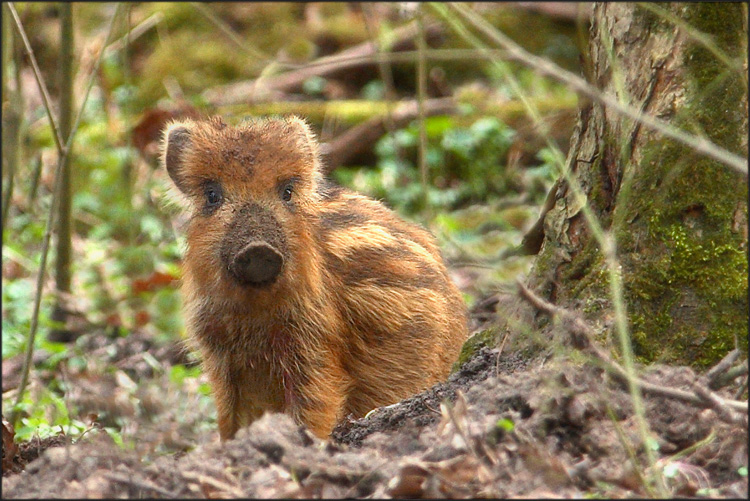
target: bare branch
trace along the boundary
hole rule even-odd
[[[386,117],[374,117],[360,124],[350,128],[332,140],[321,146],[321,151],[325,159],[326,172],[330,172],[340,165],[344,164],[349,160],[359,154],[370,149],[375,142],[386,132]],[[400,104],[393,112],[392,116],[393,126],[400,129],[418,116],[418,107],[416,101],[409,101]],[[425,116],[456,113],[457,105],[453,98],[428,99],[424,104],[424,112]]]

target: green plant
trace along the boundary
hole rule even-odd
[[[456,117],[444,116],[426,118],[425,128],[427,136],[428,196],[431,206],[443,209],[450,209],[471,203],[502,196],[516,189],[518,173],[509,172],[505,168],[507,153],[515,133],[508,125],[493,117],[480,118],[469,126],[460,126]],[[419,131],[415,122],[407,127],[385,135],[376,143],[375,150],[378,160],[374,170],[338,168],[334,174],[339,182],[349,185],[358,190],[386,200],[390,205],[407,214],[414,214],[424,209],[418,169],[416,165]]]

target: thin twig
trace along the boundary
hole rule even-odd
[[[59,155],[63,156],[65,152],[63,145],[63,140],[56,122],[53,115],[48,91],[35,57],[34,52],[30,44],[20,19],[13,2],[9,2],[8,7],[11,13],[18,31],[24,44],[26,52],[30,59],[36,81],[41,93],[45,109],[47,113],[54,139]]]
[[[636,477],[641,486],[653,496],[652,490],[644,475],[643,471],[639,464],[632,442],[625,434],[620,423],[612,409],[607,405],[607,412],[621,446],[625,451],[632,466],[632,472]]]
[[[648,424],[645,418],[645,410],[641,391],[636,378],[634,363],[635,358],[632,347],[624,295],[624,287],[622,280],[621,267],[617,258],[616,243],[613,234],[608,232],[605,236],[602,251],[605,257],[616,327],[620,344],[627,384],[632,398],[636,421],[641,437],[644,441],[649,437],[650,433]],[[656,459],[652,448],[646,446],[645,450],[649,466],[653,467]]]
[[[431,210],[429,200],[427,168],[427,141],[425,121],[426,79],[426,61],[424,55],[426,47],[424,16],[424,8],[422,4],[419,4],[417,10],[417,24],[418,28],[417,43],[417,47],[419,55],[417,69],[417,79],[418,83],[417,92],[419,134],[419,167],[421,175],[422,190],[424,209],[429,220],[431,214]]]
[[[468,404],[462,391],[457,389],[456,394],[455,402],[452,406],[450,402],[445,401],[442,405],[445,409],[451,422],[465,444],[467,449],[478,461],[488,477],[492,476],[490,471],[487,468],[487,461],[494,467],[499,463],[497,456],[487,448],[482,446],[484,444],[480,441],[475,444],[471,439],[469,434],[459,422],[455,414],[456,404],[460,405],[465,415],[468,411]],[[483,447],[482,453],[480,456],[477,445]],[[488,460],[483,462],[482,456],[486,457]]]
[[[109,44],[105,50],[105,57],[108,57],[114,53],[126,47],[149,30],[161,22],[164,18],[164,14],[161,12],[156,12],[150,16],[133,28],[127,31],[125,35]]]
[[[386,109],[387,111],[385,121],[386,128],[389,133],[394,133],[396,129],[393,118],[393,111],[396,99],[392,70],[388,62],[384,60],[379,60],[377,65],[381,80],[384,86],[384,95],[386,103]],[[373,13],[371,9],[371,5],[367,3],[361,3],[361,13],[368,36],[376,46],[376,55],[382,55],[386,53],[378,39],[376,31],[372,25]]]
[[[2,133],[2,171],[5,176],[3,183],[5,190],[2,200],[2,228],[6,228],[16,179],[16,175],[20,161],[23,98],[22,87],[18,81],[20,54],[10,23],[10,17],[2,16],[2,35],[3,39],[2,56],[2,94],[9,102],[3,106],[2,117],[3,124]],[[15,77],[14,86],[10,86],[11,77]],[[14,70],[11,75],[11,59],[13,63]],[[3,232],[3,242],[6,236]]]
[[[395,52],[385,52],[384,48],[382,52],[360,55],[362,54],[339,56],[326,56],[311,62],[303,64],[290,63],[285,61],[277,63],[279,67],[289,69],[305,69],[331,65],[333,57],[337,63],[357,65],[361,64],[400,63],[418,64],[419,50],[407,50]],[[484,50],[455,48],[447,49],[427,48],[424,52],[425,59],[429,61],[483,60],[492,60],[506,58],[508,53],[505,49],[488,49]]]
[[[259,62],[272,63],[274,60],[261,51],[246,44],[236,32],[224,21],[215,14],[205,5],[199,2],[189,2],[195,9],[203,15],[234,43],[234,44],[254,58],[254,62]]]

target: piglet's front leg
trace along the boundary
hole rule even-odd
[[[285,407],[297,422],[305,425],[313,433],[320,438],[327,438],[339,420],[342,419],[348,392],[352,385],[351,379],[341,366],[330,358],[322,363],[315,364],[315,368],[309,367],[307,371],[299,372],[286,372],[284,376],[285,396]]]

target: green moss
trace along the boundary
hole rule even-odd
[[[742,176],[717,162],[696,154],[683,145],[663,138],[646,146],[638,175],[633,180],[624,180],[615,221],[616,233],[624,267],[624,277],[635,351],[642,361],[658,360],[691,364],[697,367],[705,367],[718,361],[738,340],[747,351],[748,265],[745,239],[740,232],[731,230],[737,211],[742,211],[740,220],[747,221],[747,181]],[[700,44],[690,44],[685,52],[686,89],[684,106],[673,121],[673,125],[689,131],[703,131],[713,143],[742,155],[743,113],[741,103],[746,102],[746,91],[740,75],[728,75],[726,66]],[[713,37],[720,47],[736,49],[743,46],[740,5],[681,4],[674,8],[696,29]]]
[[[451,373],[455,372],[467,361],[484,346],[491,348],[494,348],[497,344],[499,337],[499,333],[498,328],[492,327],[478,332],[468,338],[462,347],[457,361],[453,364]]]
[[[603,268],[603,256],[595,239],[590,237],[585,246],[575,257],[571,263],[562,274],[563,279],[574,284],[570,294],[577,296],[584,290],[594,286],[598,290],[595,292],[591,291],[591,293],[597,293],[606,288],[607,284],[607,276]]]
[[[634,13],[636,19],[638,23],[643,25],[648,31],[652,32],[671,33],[674,29],[674,25],[669,20],[647,8],[640,5],[636,5]],[[652,6],[668,11],[670,7],[669,3],[656,3]]]

